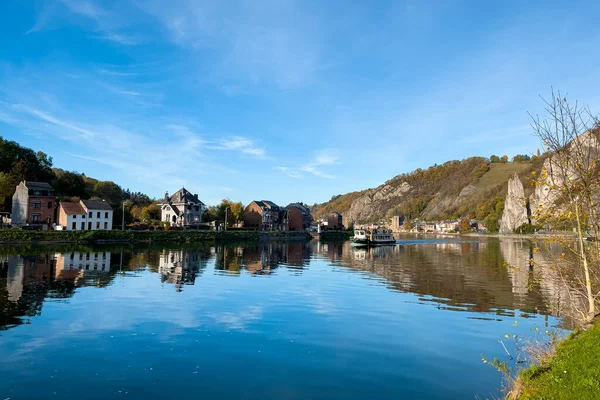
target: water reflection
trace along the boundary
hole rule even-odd
[[[497,343],[508,331],[522,336],[543,325],[556,326],[561,304],[568,298],[551,267],[552,254],[533,251],[534,243],[496,240],[402,240],[399,245],[367,249],[353,247],[347,242],[280,242],[170,246],[151,244],[124,246],[0,247],[0,330],[0,377],[0,393],[10,398],[45,398],[48,392],[59,398],[112,398],[128,392],[130,398],[162,398],[171,395],[172,382],[184,379],[187,384],[178,386],[178,398],[273,398],[355,399],[370,398],[499,398],[500,379],[494,370],[481,367],[480,356],[501,357],[506,353]],[[240,374],[231,386],[231,375],[221,371],[252,371],[270,371],[266,374]],[[513,316],[521,320],[515,328]]]
[[[383,283],[392,290],[415,293],[422,303],[435,302],[438,306],[460,311],[493,312],[505,316],[514,316],[519,309],[522,315],[539,313],[564,317],[564,305],[569,297],[568,290],[562,285],[545,252],[532,252],[536,243],[509,240],[469,241],[443,239],[426,241],[404,240],[399,245],[370,248],[352,247],[349,242],[314,243],[294,242],[273,242],[237,245],[193,246],[178,248],[159,247],[86,248],[60,252],[27,250],[23,255],[0,255],[0,328],[13,327],[40,313],[45,298],[67,298],[73,295],[78,287],[110,285],[116,273],[130,271],[148,271],[158,274],[160,281],[180,292],[188,285],[192,285],[208,270],[230,276],[274,274],[281,266],[297,275],[310,266],[311,258],[328,260],[331,264],[374,275],[383,279]]]

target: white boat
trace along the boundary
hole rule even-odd
[[[362,229],[356,229],[352,238],[352,242],[358,245],[371,245],[369,246],[378,245],[394,244],[397,242],[393,236],[392,232],[384,230],[378,230],[370,231]]]

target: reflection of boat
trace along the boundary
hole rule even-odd
[[[383,230],[377,230],[371,231],[360,229],[354,230],[354,235],[352,238],[352,242],[358,245],[367,245],[371,246],[378,245],[395,244],[396,241],[391,232]]]

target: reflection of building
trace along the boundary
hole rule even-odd
[[[7,283],[8,299],[11,301],[18,301],[22,296],[24,287],[28,285],[48,285],[51,283],[52,273],[54,266],[54,259],[49,255],[40,255],[38,256],[22,256],[9,257],[7,261]]]
[[[55,255],[56,261],[56,268],[55,275],[56,279],[67,280],[76,280],[83,276],[84,271],[93,271],[106,272],[110,271],[111,252],[73,252],[71,253],[58,253]]]
[[[194,284],[197,274],[200,269],[202,262],[201,253],[198,251],[172,250],[164,250],[160,256],[159,260],[158,271],[161,275],[162,282],[166,282],[175,285],[177,291],[181,291],[184,284]]]

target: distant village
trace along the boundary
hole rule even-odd
[[[242,220],[228,227],[214,221],[203,221],[203,215],[207,207],[198,196],[182,188],[171,195],[166,193],[164,199],[157,205],[160,209],[160,221],[162,226],[175,229],[242,229],[268,231],[305,231],[342,230],[354,228],[353,224],[346,224],[342,214],[334,211],[316,220],[312,216],[309,207],[301,202],[291,203],[284,207],[267,200],[256,200],[249,203],[244,209]],[[12,201],[12,215],[2,215],[4,225],[25,229],[78,231],[113,230],[113,221],[114,211],[107,201],[102,199],[71,201],[58,201],[53,188],[49,183],[22,181],[16,188]],[[436,221],[418,221],[410,223],[400,216],[393,216],[391,221],[374,224],[355,225],[358,228],[376,230],[383,229],[399,232],[453,233],[468,230],[485,231],[485,227],[480,221],[458,220]]]

